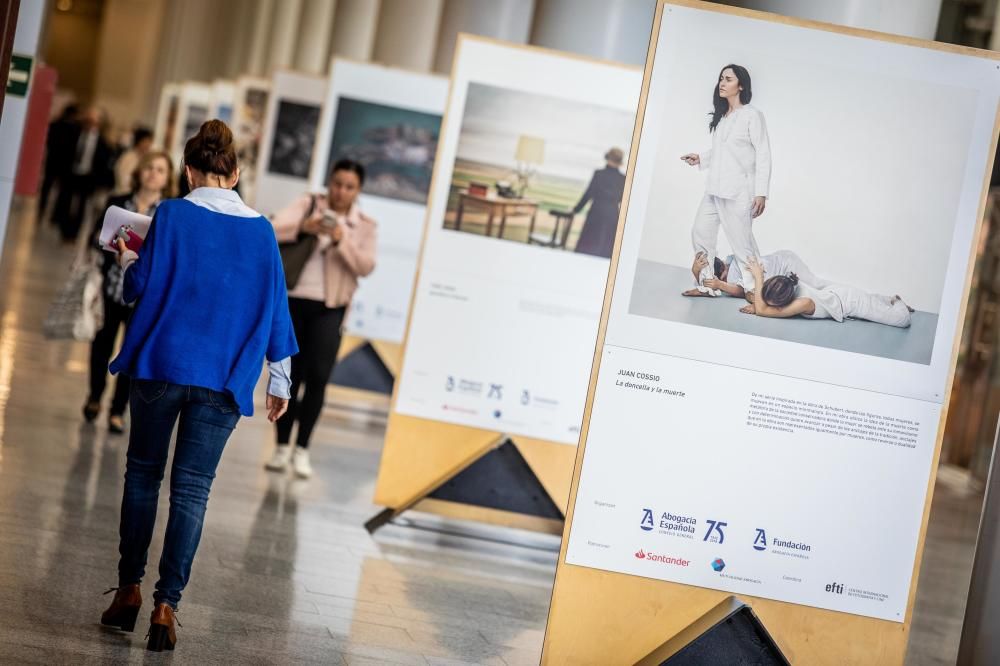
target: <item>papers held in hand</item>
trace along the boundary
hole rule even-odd
[[[125,241],[128,248],[134,251],[138,250],[147,234],[152,218],[141,214],[129,211],[117,206],[112,206],[106,211],[99,239],[100,246],[104,251],[117,252],[117,239],[119,235]]]

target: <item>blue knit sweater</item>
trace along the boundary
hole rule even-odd
[[[243,415],[253,415],[253,391],[261,373],[264,359],[277,362],[298,352],[289,312],[283,270],[272,226],[264,217],[250,218],[216,212],[182,199],[161,202],[137,260],[125,273],[124,297],[127,302],[137,301],[120,354],[110,365],[111,373],[121,372],[133,378],[203,387],[232,394]]]

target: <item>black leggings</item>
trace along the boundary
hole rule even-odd
[[[294,330],[299,347],[299,353],[291,358],[291,396],[287,412],[276,422],[277,444],[289,444],[294,423],[298,421],[296,445],[304,448],[308,447],[311,435],[324,406],[325,391],[335,364],[341,341],[341,327],[347,307],[327,308],[323,302],[289,297],[288,302]],[[304,395],[299,400],[299,390],[304,384]]]
[[[120,328],[126,325],[132,311],[130,307],[118,304],[104,295],[104,321],[102,329],[98,331],[92,343],[90,359],[90,394],[87,402],[100,402],[106,386],[109,362],[113,352],[114,344]],[[124,415],[129,399],[130,380],[126,375],[118,374],[116,381],[112,404],[110,411],[111,415]]]

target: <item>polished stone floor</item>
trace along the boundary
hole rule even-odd
[[[45,312],[72,259],[73,249],[60,246],[53,229],[37,226],[23,202],[15,210],[0,267],[0,664],[210,663],[437,664],[533,664],[538,662],[558,543],[549,537],[518,535],[518,546],[469,537],[466,526],[450,524],[446,533],[425,529],[435,525],[426,517],[417,526],[389,525],[371,538],[360,525],[377,510],[370,503],[383,431],[385,403],[348,403],[334,388],[312,454],[317,477],[305,483],[261,469],[270,450],[271,430],[262,417],[242,421],[226,450],[209,506],[203,541],[181,606],[178,650],[173,654],[145,653],[142,622],[133,635],[103,630],[96,621],[108,598],[100,594],[115,582],[117,526],[126,439],[108,433],[102,420],[95,426],[84,425],[78,413],[85,396],[88,345],[46,341],[40,331]],[[907,662],[914,665],[955,663],[981,498],[959,473],[940,475]],[[152,566],[143,591],[149,600],[164,526],[161,520],[151,553]],[[166,494],[161,499],[161,519],[166,515]]]
[[[178,663],[471,664],[537,664],[559,540],[526,536],[526,545],[507,545],[390,524],[371,538],[361,524],[378,510],[371,502],[384,424],[377,404],[328,409],[315,437],[313,461],[317,476],[306,483],[261,468],[271,449],[271,430],[263,416],[242,420],[226,450],[210,500],[203,540],[179,612],[179,641],[175,655],[144,652],[145,621],[131,634],[103,630],[96,621],[109,599],[101,594],[116,582],[117,530],[126,438],[107,433],[103,418],[94,426],[83,425],[79,410],[85,398],[88,344],[47,341],[40,332],[44,314],[72,259],[73,249],[60,246],[52,228],[36,227],[31,216],[21,207],[10,226],[0,274],[0,663],[90,664],[174,660]],[[165,492],[143,592],[149,606],[167,509]]]

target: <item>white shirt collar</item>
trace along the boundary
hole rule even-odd
[[[210,187],[200,187],[191,191],[184,199],[190,202],[215,212],[242,217],[261,217],[260,213],[247,206],[236,191],[230,189]]]

